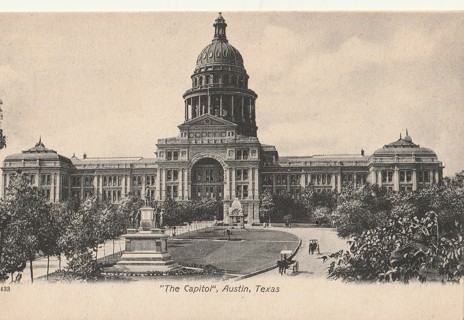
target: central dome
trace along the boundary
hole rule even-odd
[[[218,65],[225,65],[237,67],[243,69],[244,67],[242,57],[238,50],[228,43],[226,35],[226,29],[227,25],[220,12],[219,15],[216,19],[213,25],[215,29],[215,34],[211,44],[205,47],[198,56],[197,60],[196,69],[207,66]]]
[[[249,77],[244,67],[243,59],[238,50],[228,43],[226,32],[227,25],[220,12],[214,23],[214,37],[211,43],[202,50],[197,59],[195,69],[191,77],[193,86],[185,92],[183,96],[185,103],[185,122],[206,114],[214,115],[237,125],[236,134],[257,137],[257,128],[255,118],[255,101],[257,97],[256,93],[247,87]]]
[[[242,57],[238,50],[231,45],[226,41],[214,39],[212,43],[205,47],[198,56],[197,61],[196,67],[199,68],[209,65],[213,65],[217,64],[222,65],[230,65],[242,68],[244,68],[243,61]]]

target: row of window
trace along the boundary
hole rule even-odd
[[[194,87],[211,84],[217,84],[232,85],[247,88],[247,81],[246,77],[242,76],[223,74],[215,74],[211,75],[207,74],[208,75],[193,77],[192,82],[192,87]]]
[[[222,199],[223,193],[223,187],[221,186],[193,186],[192,189],[192,195],[194,199]]]
[[[165,158],[165,160],[171,161],[175,161],[179,160],[179,155],[183,158],[187,157],[186,156],[186,151],[172,150],[168,150],[164,151],[160,151],[159,153],[159,157],[161,158]]]
[[[202,138],[227,137],[233,137],[236,133],[232,131],[228,131],[226,132],[201,132],[203,133],[197,132],[191,132],[187,134],[187,132],[181,132],[181,137],[187,137],[187,136],[191,138]],[[182,157],[185,157],[186,154],[185,151],[182,151]]]
[[[277,174],[275,175],[276,181],[276,185],[287,185],[287,181],[288,182],[292,185],[299,185],[300,177],[300,175],[290,174],[291,175],[285,174]],[[273,176],[271,175],[264,175],[263,178],[263,184],[266,185],[272,185],[273,183]]]
[[[403,182],[410,183],[412,182],[412,171],[410,170],[400,170],[399,173],[399,183]],[[420,170],[416,172],[417,176],[417,182],[421,183],[426,182],[430,182],[430,171],[426,170]],[[382,171],[382,182],[385,183],[392,183],[393,181],[393,176],[394,172],[390,170],[386,171]]]
[[[342,177],[342,184],[349,183],[356,183],[356,185],[361,185],[366,183],[367,179],[367,174],[361,173],[344,173],[346,174],[342,174],[341,179]],[[356,181],[355,179],[356,177]]]

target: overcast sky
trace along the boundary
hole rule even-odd
[[[237,13],[224,12],[229,42],[241,52],[250,78],[248,86],[258,94],[257,113],[258,137],[262,143],[275,144],[281,156],[322,154],[359,153],[362,147],[369,154],[398,138],[407,128],[414,142],[434,150],[445,166],[445,175],[451,175],[464,168],[464,18],[462,13]],[[217,12],[204,13],[60,14],[0,14],[0,97],[3,101],[4,119],[2,125],[8,139],[8,147],[0,152],[0,159],[33,146],[41,136],[46,146],[69,158],[75,152],[79,158],[84,152],[91,156],[153,156],[156,139],[178,135],[177,127],[184,119],[183,93],[192,86],[190,77],[194,69],[197,56],[213,37],[213,24]]]

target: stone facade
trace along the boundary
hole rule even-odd
[[[42,189],[52,202],[63,201],[72,196],[83,197],[93,195],[104,201],[118,201],[131,191],[159,202],[171,197],[178,201],[211,198],[223,201],[225,217],[233,200],[239,198],[246,223],[259,222],[259,193],[266,188],[278,194],[289,193],[298,198],[306,185],[313,184],[318,191],[333,190],[340,192],[343,184],[349,182],[359,187],[368,182],[397,191],[410,191],[439,182],[442,178],[443,166],[433,151],[415,144],[408,134],[376,151],[371,155],[365,155],[363,151],[355,155],[318,155],[303,157],[280,157],[275,146],[261,144],[258,139],[255,112],[256,93],[248,88],[248,78],[240,52],[227,42],[225,21],[220,14],[214,24],[215,33],[212,42],[200,52],[192,78],[192,88],[184,93],[185,120],[178,126],[180,134],[176,137],[158,139],[154,158],[89,158],[84,155],[81,160],[74,156],[67,158],[48,148],[40,141],[32,148],[17,154],[6,157],[3,166],[3,195],[12,175],[21,172],[29,177],[32,184]]]

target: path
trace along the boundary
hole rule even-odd
[[[34,281],[44,281],[45,279],[47,268],[47,257],[42,257],[33,261],[33,267]],[[215,222],[211,221],[203,221],[201,222],[193,222],[188,225],[176,227],[176,234],[178,235],[189,232],[198,230],[212,226]],[[108,239],[104,244],[100,244],[98,248],[97,255],[99,259],[113,254],[113,241]],[[31,283],[29,262],[28,261],[26,267],[22,273],[21,283]],[[114,243],[114,254],[125,250],[125,243],[124,239],[117,239]],[[59,266],[58,257],[50,257],[49,273],[52,273],[58,270]],[[67,262],[65,257],[62,256],[61,268],[65,267]],[[169,228],[164,232],[172,237],[173,230]],[[9,278],[7,282],[12,281]],[[15,278],[16,274],[12,277]]]
[[[291,233],[297,236],[302,240],[302,244],[297,254],[293,259],[299,261],[299,268],[300,272],[297,274],[293,274],[289,268],[286,272],[293,276],[288,278],[302,279],[300,278],[326,278],[328,263],[323,263],[321,259],[317,259],[325,254],[332,253],[344,249],[348,249],[348,246],[345,240],[338,237],[335,229],[323,228],[288,228],[272,227],[272,229]],[[318,239],[320,248],[320,254],[315,253],[311,256],[308,252],[308,243],[310,239]],[[253,277],[253,279],[257,278],[276,277],[281,277],[277,269],[274,269]],[[279,257],[275,257],[277,262]]]

